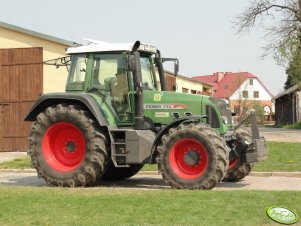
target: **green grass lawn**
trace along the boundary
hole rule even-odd
[[[255,191],[198,191],[176,190],[137,190],[98,188],[81,188],[71,189],[44,187],[0,187],[0,225],[227,225],[237,225],[241,226],[248,225],[277,225],[267,217],[265,212],[268,207],[275,206],[284,206],[292,209],[301,214],[301,192],[277,192]]]
[[[301,172],[301,143],[281,142],[268,142],[269,158],[264,161],[256,163],[252,171],[263,172],[273,172],[277,171],[282,172]],[[141,170],[150,171],[157,171],[157,165],[147,165]]]
[[[285,191],[237,191],[159,190],[114,189],[97,187],[93,188],[74,188],[70,189],[50,187],[22,187],[0,186],[0,225],[102,225],[225,225],[238,226],[251,225],[280,225],[267,218],[266,209],[272,206],[283,206],[295,210],[300,217],[301,211],[301,192]],[[269,142],[269,159],[256,165],[253,171],[301,171],[301,152],[300,143]],[[12,161],[0,164],[0,168],[30,168],[30,158],[26,157]],[[146,165],[143,170],[157,170],[157,165]]]
[[[279,142],[268,142],[269,157],[268,160],[263,161],[255,164],[253,171],[262,171],[264,172],[281,171],[296,172],[301,171],[301,143]]]
[[[262,162],[256,163],[252,171],[261,171],[265,172],[280,171],[285,171],[296,172],[301,171],[301,143],[277,142],[268,142],[269,155],[269,159]],[[2,163],[0,165],[0,169],[22,169],[31,168],[30,158],[26,156],[25,158],[13,160],[13,161]],[[146,171],[157,171],[157,165],[150,165],[148,164],[141,170]]]
[[[26,156],[26,157],[14,159],[14,160],[1,163],[0,164],[0,169],[26,169],[31,168],[31,160],[29,156]]]

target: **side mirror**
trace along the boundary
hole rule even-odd
[[[179,60],[176,58],[162,58],[162,63],[166,62],[167,61],[173,61],[174,63],[174,76],[176,77],[178,75],[179,67]]]

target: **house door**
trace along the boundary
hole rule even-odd
[[[37,98],[37,97],[41,95],[43,90],[43,48],[23,48],[19,49],[0,49],[0,126],[0,152],[9,151],[27,151],[27,137],[31,123],[22,121],[24,118]]]

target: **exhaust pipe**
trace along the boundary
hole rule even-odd
[[[162,91],[166,91],[167,90],[166,88],[166,84],[165,75],[162,62],[161,54],[159,50],[158,49],[155,55],[155,63],[158,69],[159,76],[160,80],[161,89]]]
[[[135,128],[136,130],[140,130],[145,129],[144,122],[144,118],[143,97],[143,92],[142,77],[141,73],[140,56],[138,50],[140,46],[140,41],[136,41],[133,46],[131,53],[130,62],[133,73],[134,87],[136,91],[136,93],[134,97],[135,107]]]

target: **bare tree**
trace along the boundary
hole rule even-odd
[[[280,62],[286,61],[286,63],[290,61],[293,54],[301,43],[300,35],[301,33],[301,0],[252,0],[250,4],[241,14],[237,16],[235,24],[237,27],[238,32],[245,32],[258,25],[262,26],[266,30],[267,44],[264,48],[265,49],[264,56],[273,53],[277,61]]]

